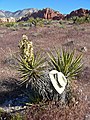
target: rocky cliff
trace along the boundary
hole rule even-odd
[[[49,8],[44,8],[46,9],[40,10],[31,14],[27,14],[26,16],[21,18],[20,21],[25,21],[29,19],[30,17],[37,18],[37,17],[40,18],[48,19],[59,20],[64,18],[64,15],[60,13],[59,12]]]
[[[80,9],[73,11],[69,14],[67,14],[65,18],[70,18],[75,16],[82,17],[88,15],[90,15],[90,10],[81,8]]]

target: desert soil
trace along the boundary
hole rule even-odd
[[[38,49],[44,52],[46,52],[50,50],[51,49],[52,51],[54,47],[59,48],[64,47],[68,49],[75,49],[77,54],[83,53],[83,58],[82,62],[84,63],[84,69],[81,75],[78,79],[77,82],[79,87],[78,88],[78,94],[80,94],[81,99],[84,100],[87,105],[86,111],[85,112],[86,120],[90,120],[90,24],[75,25],[69,24],[65,24],[64,27],[61,27],[57,25],[46,26],[42,27],[33,27],[28,29],[22,28],[16,29],[18,30],[13,30],[12,28],[0,27],[0,102],[1,104],[3,99],[7,94],[7,98],[10,93],[9,93],[15,86],[18,79],[19,81],[19,76],[16,70],[13,66],[15,63],[15,61],[13,59],[13,55],[18,52],[19,48],[18,49],[18,44],[21,39],[23,34],[26,34],[33,43],[35,49],[38,50]],[[79,120],[81,119],[76,119]],[[86,49],[83,49],[84,48]]]

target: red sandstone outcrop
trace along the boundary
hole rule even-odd
[[[59,20],[64,18],[64,15],[63,15],[57,11],[55,11],[49,8],[47,8],[43,10],[44,12],[44,18],[46,19],[50,19]]]
[[[69,14],[67,14],[65,18],[70,18],[74,16],[82,17],[88,15],[90,15],[90,10],[81,8],[80,9],[73,11]]]
[[[20,21],[25,21],[29,19],[30,17],[37,18],[51,19],[55,20],[59,20],[65,18],[63,17],[65,16],[57,11],[52,10],[54,9],[47,8],[46,9],[40,10],[37,12],[33,13],[30,15],[28,15],[24,17],[22,17]]]

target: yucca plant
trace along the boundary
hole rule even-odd
[[[29,41],[27,36],[25,35],[24,34],[22,40],[21,40],[19,45],[20,49],[20,55],[18,59],[17,58],[18,62],[18,70],[20,74],[20,77],[22,81],[20,85],[27,85],[25,86],[29,88],[28,89],[23,91],[26,96],[28,96],[30,102],[34,102],[32,103],[38,102],[42,100],[55,100],[60,98],[60,94],[59,96],[57,92],[56,94],[56,92],[53,88],[51,84],[51,82],[47,73],[47,71],[45,74],[46,67],[47,67],[45,63],[46,59],[39,53],[41,52],[36,52],[36,54],[33,50],[33,46],[31,42]]]
[[[63,93],[62,95],[61,93],[62,100],[60,101],[66,102],[64,103],[69,104],[73,99],[74,97],[76,100],[76,96],[75,96],[73,91],[72,80],[76,78],[76,77],[80,72],[82,70],[82,66],[83,64],[81,63],[82,57],[82,55],[79,55],[75,57],[75,51],[69,52],[63,49],[62,49],[61,53],[60,50],[56,50],[55,48],[55,53],[57,54],[52,53],[54,52],[49,52],[48,55],[50,59],[50,61],[48,61],[49,65],[50,65],[51,69],[57,70],[58,72],[62,72],[65,76],[67,80],[67,86],[66,84],[65,89]]]
[[[42,57],[40,53],[41,52],[34,53],[33,48],[32,42],[29,41],[27,36],[25,35],[24,34],[22,40],[21,40],[19,45],[20,47],[20,55],[18,59],[17,58],[19,66],[18,67],[18,71],[19,71],[21,75],[21,79],[23,80],[21,83],[21,85],[24,84],[28,85],[30,82],[32,85],[36,83],[37,79],[40,78],[41,74],[42,75],[45,68],[45,64],[44,66],[45,61],[45,57]]]
[[[48,55],[50,59],[49,63],[48,61],[49,65],[53,68],[52,69],[58,70],[57,71],[61,72],[65,75],[67,79],[71,80],[72,79],[76,77],[74,76],[77,76],[82,69],[82,65],[81,61],[82,59],[82,55],[79,55],[75,57],[75,51],[74,50],[71,52],[65,51],[67,50],[62,49],[62,51],[60,55],[60,50],[54,50],[56,51],[56,55],[54,56],[52,52],[49,52]]]

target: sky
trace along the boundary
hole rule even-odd
[[[81,8],[89,9],[90,11],[90,0],[0,0],[0,10],[3,10],[15,12],[15,11],[24,9],[29,8],[35,8],[39,9],[48,8],[46,7],[51,8],[64,14],[67,14],[74,10]]]

